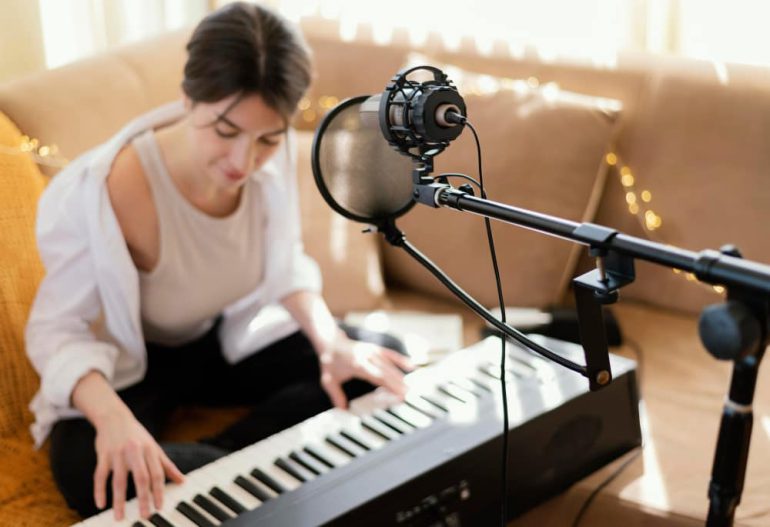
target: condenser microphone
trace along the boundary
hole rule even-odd
[[[343,101],[324,117],[315,133],[311,161],[316,184],[327,203],[340,214],[355,221],[377,225],[405,214],[415,203],[415,165],[428,163],[460,135],[465,126],[466,106],[456,87],[440,69],[430,66],[417,66],[400,72],[392,78],[383,92],[372,96],[359,96]],[[422,74],[422,81],[415,79]]]
[[[442,71],[432,66],[418,66],[401,71],[393,77],[382,93],[370,97],[361,105],[362,119],[372,125],[376,121],[386,141],[399,152],[415,159],[420,160],[437,155],[462,133],[465,122],[466,108],[464,100],[454,85]],[[409,76],[421,72],[428,72],[433,77],[428,80],[420,81]]]

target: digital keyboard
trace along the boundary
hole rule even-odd
[[[415,527],[492,525],[499,521],[503,418],[499,369],[501,348],[499,339],[493,337],[454,353],[439,362],[406,375],[407,396],[403,403],[382,388],[350,402],[349,410],[332,409],[187,474],[184,485],[167,484],[163,508],[147,520],[139,519],[137,499],[126,502],[126,520],[116,523],[111,509],[77,524],[82,526],[123,525],[135,527],[282,526],[350,525]],[[586,378],[509,343],[506,350],[509,432],[508,502],[511,517],[518,515],[628,451],[641,444],[635,363],[611,354],[613,383],[598,392],[588,392]],[[571,360],[581,361],[583,349],[570,343],[534,336],[538,341]]]

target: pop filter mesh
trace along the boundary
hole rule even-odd
[[[409,210],[414,203],[412,196],[412,160],[391,148],[380,131],[376,112],[362,111],[362,103],[368,98],[364,96],[346,100],[329,112],[320,125],[315,135],[312,154],[312,167],[317,186],[327,203],[335,210],[344,216],[359,222],[376,224],[383,220],[400,216]]]

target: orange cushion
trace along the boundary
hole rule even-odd
[[[14,124],[4,115],[0,114],[0,172],[2,179],[0,190],[0,350],[0,437],[12,435],[31,424],[32,417],[27,406],[38,386],[39,380],[25,354],[23,334],[29,310],[38,284],[43,274],[43,268],[38,256],[34,236],[36,202],[45,185],[45,179],[29,155],[20,152],[10,153],[10,149],[17,149],[21,142],[21,134]]]
[[[34,239],[34,229],[36,202],[45,185],[45,179],[29,156],[18,151],[22,136],[18,129],[4,114],[0,113],[0,170],[2,185],[0,189],[0,351],[0,463],[0,525],[63,525],[77,520],[77,516],[69,510],[54,485],[45,451],[35,451],[28,428],[33,418],[27,406],[39,384],[39,379],[26,356],[23,338],[24,328],[37,286],[43,274],[43,267],[39,260]]]
[[[606,172],[603,158],[614,139],[620,108],[618,101],[586,96],[561,90],[555,85],[534,86],[526,82],[473,74],[450,66],[437,64],[457,85],[466,102],[469,119],[478,132],[481,143],[485,186],[489,199],[514,206],[579,222],[592,220],[605,182]],[[478,216],[447,209],[433,209],[419,204],[398,222],[406,237],[486,307],[499,305],[483,221]],[[492,222],[506,304],[539,307],[560,302],[567,289],[579,255],[580,246],[515,226]],[[455,297],[402,250],[389,247],[384,252],[387,278],[409,288],[446,298]],[[478,179],[476,148],[471,131],[467,129],[445,151],[436,157],[434,175],[459,172]],[[433,60],[423,58],[421,63],[436,64]],[[453,179],[453,185],[458,186],[466,181]]]

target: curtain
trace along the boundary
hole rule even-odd
[[[209,0],[38,0],[46,65],[51,68],[103,51],[111,47],[143,39],[161,32],[195,24],[211,7]]]

